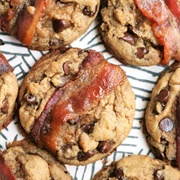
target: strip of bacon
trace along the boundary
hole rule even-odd
[[[24,7],[23,12],[21,12],[20,16],[16,24],[17,24],[17,28],[16,35],[17,39],[23,43],[23,44],[27,45],[31,45],[33,37],[35,33],[36,28],[39,20],[42,16],[45,9],[48,3],[48,0],[31,0],[32,2],[29,7],[32,8],[34,8],[35,11],[31,13],[28,11],[27,6]]]
[[[39,139],[39,143],[42,144],[52,152],[55,153],[56,145],[57,138],[61,128],[61,125],[69,120],[73,119],[85,114],[90,110],[95,107],[96,107],[101,98],[102,98],[111,92],[115,88],[123,83],[126,76],[123,70],[118,66],[108,63],[101,55],[101,58],[97,60],[95,56],[96,56],[96,52],[91,51],[88,56],[82,64],[82,68],[79,72],[79,74],[75,80],[69,83],[62,88],[57,91],[63,92],[62,96],[54,106],[50,114],[51,116],[51,120],[49,123],[48,127],[50,127],[46,134],[43,133],[43,126],[39,127],[37,122],[40,120],[38,119],[31,132],[31,135],[35,128],[39,128],[41,132]],[[44,120],[44,124],[47,124],[45,118]]]
[[[16,180],[16,178],[11,171],[9,167],[5,164],[4,159],[2,156],[1,152],[0,154],[0,180]]]
[[[178,0],[165,0],[166,3],[169,8],[175,17],[180,21],[180,7],[178,5]]]
[[[154,34],[158,39],[160,43],[164,46],[164,59],[160,62],[163,64],[168,64],[171,59],[175,58],[175,59],[180,61],[180,29],[179,29],[177,20],[173,15],[163,0],[134,0],[134,1],[138,8],[142,13],[145,16],[154,22],[152,26],[152,31],[153,29]]]
[[[8,72],[12,72],[14,70],[12,66],[11,66],[3,54],[0,52],[0,74],[2,74]]]

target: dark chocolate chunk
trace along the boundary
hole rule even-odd
[[[82,124],[81,126],[81,130],[86,133],[88,134],[92,133],[94,126],[94,124]]]
[[[60,33],[61,32],[67,28],[69,27],[69,22],[68,24],[65,20],[59,19],[54,19],[52,22],[53,28],[56,33]]]
[[[34,105],[36,102],[36,97],[33,95],[29,95],[31,94],[27,95],[26,94],[26,98],[25,96],[27,104],[30,105]]]
[[[112,146],[110,142],[108,141],[102,141],[100,142],[99,143],[99,144],[97,148],[98,151],[102,153],[106,153],[110,150]]]
[[[154,176],[154,180],[164,180],[164,179],[163,175],[159,174],[158,171],[155,171]]]
[[[127,32],[123,35],[125,36],[121,38],[123,40],[132,45],[136,44],[135,43],[135,37],[131,34]]]
[[[115,170],[116,178],[117,176],[118,180],[123,180],[124,178],[124,174],[122,169],[120,168],[119,168]]]
[[[83,9],[82,13],[86,16],[93,17],[95,14],[97,10],[97,6],[96,5],[96,10],[94,12],[90,10],[90,7],[89,6],[85,6]]]
[[[172,131],[173,127],[173,123],[171,119],[167,118],[165,118],[161,120],[159,124],[159,127],[161,131],[166,132]]]
[[[78,155],[78,160],[81,161],[85,161],[91,157],[95,154],[93,151],[86,151],[88,152],[83,153],[85,152],[79,152]]]
[[[169,96],[170,92],[166,89],[162,89],[156,97],[156,100],[162,103],[167,103]]]
[[[142,47],[139,47],[137,48],[136,57],[140,59],[144,57],[144,55],[148,53],[148,50],[146,48]]]
[[[5,114],[9,113],[8,112],[8,100],[5,98],[2,103],[1,112]]]

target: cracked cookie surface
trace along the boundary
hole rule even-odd
[[[116,162],[111,163],[109,166],[106,166],[95,175],[92,179],[93,180],[124,180],[122,179],[131,180],[178,180],[180,177],[180,173],[178,169],[174,168],[167,163],[164,162],[160,160],[154,159],[148,156],[142,155],[130,155],[130,156],[123,158],[120,160]]]
[[[75,48],[70,48],[63,52],[57,51],[47,54],[38,61],[25,78],[20,89],[19,98],[20,108],[19,112],[21,124],[27,133],[31,135],[35,141],[49,149],[61,161],[68,164],[81,165],[90,163],[103,158],[111,154],[122,142],[127,136],[131,128],[135,110],[135,98],[130,84],[124,72],[119,66],[108,63],[101,54],[92,50],[83,50]]]
[[[58,161],[50,154],[45,150],[38,148],[31,142],[27,140],[23,140],[21,141],[14,141],[13,143],[9,144],[7,149],[0,154],[0,164],[1,168],[0,170],[2,179],[21,180],[19,179],[28,180],[32,179],[35,180],[49,180],[53,179],[62,180],[73,180],[67,171],[65,166]]]
[[[1,30],[10,34],[17,38],[23,45],[27,46],[32,49],[41,50],[46,50],[53,49],[68,45],[85,33],[89,27],[96,17],[99,9],[100,0],[88,0],[84,1],[80,0],[37,0],[33,1],[23,0],[11,0],[9,1],[4,1],[0,2],[0,10],[1,8],[0,18]]]
[[[157,81],[152,91],[152,94],[150,98],[150,102],[148,104],[145,113],[145,122],[148,134],[147,139],[150,145],[155,156],[164,160],[169,161],[173,164],[171,165],[179,166],[180,162],[179,155],[178,157],[179,151],[179,147],[180,145],[178,140],[179,136],[179,117],[180,110],[179,106],[180,100],[179,102],[180,96],[180,63],[176,62],[170,66],[169,69],[162,73],[162,74]]]
[[[111,53],[120,61],[125,64],[133,65],[138,66],[149,66],[158,64],[161,60],[163,55],[162,51],[162,47],[155,36],[154,36],[153,32],[151,28],[152,22],[142,15],[140,11],[139,11],[134,3],[134,0],[107,0],[107,2],[101,10],[101,18],[102,18],[100,27],[99,31],[103,40],[107,50]]]

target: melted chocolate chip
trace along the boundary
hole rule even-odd
[[[162,89],[156,97],[156,100],[162,103],[167,103],[169,96],[170,92],[166,89]]]
[[[123,180],[124,178],[124,174],[122,169],[120,168],[119,168],[115,170],[116,178],[117,176],[118,180]]]
[[[6,99],[4,99],[2,103],[1,112],[5,114],[9,113],[8,112],[8,100]]]
[[[136,44],[135,43],[135,37],[131,34],[127,32],[123,35],[125,36],[121,38],[123,40],[132,45]]]
[[[64,63],[63,66],[63,70],[65,74],[65,75],[69,75],[70,74],[69,67],[70,61],[68,61]]]
[[[52,21],[52,25],[55,32],[58,33],[62,32],[64,30],[69,27],[69,25],[65,20],[55,19]]]
[[[161,120],[159,124],[159,127],[161,131],[166,132],[172,131],[173,127],[173,123],[171,119],[167,118],[165,118]]]
[[[25,97],[25,98],[28,105],[32,105],[36,104],[36,97],[34,95],[30,95],[30,94]]]
[[[82,152],[79,152],[78,155],[78,160],[81,161],[85,161],[91,157],[95,154],[93,151],[87,151],[86,153]]]
[[[163,175],[159,174],[158,171],[155,171],[154,176],[154,180],[164,180],[164,179]]]
[[[101,153],[106,153],[110,150],[112,146],[110,142],[108,141],[102,141],[100,142],[99,143],[99,144],[97,148],[97,150]]]
[[[136,57],[140,59],[144,57],[144,55],[148,53],[148,50],[146,48],[142,47],[139,47],[137,48]]]
[[[94,124],[82,124],[81,126],[81,130],[86,133],[88,134],[92,133],[94,126]]]
[[[97,5],[96,8],[95,12],[91,11],[89,6],[85,6],[83,9],[82,13],[86,16],[93,17],[95,14],[97,10]]]

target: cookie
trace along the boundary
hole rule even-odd
[[[180,63],[175,62],[164,72],[162,74],[157,81],[153,89],[151,94],[150,101],[147,106],[145,113],[145,123],[148,134],[147,139],[151,147],[152,151],[158,159],[159,158],[172,163],[170,164],[180,167],[180,156],[179,158],[180,150],[180,143],[179,139],[180,135],[180,128],[179,130],[180,125],[179,123],[180,113]]]
[[[51,0],[29,0],[12,0],[8,1],[0,1],[0,22],[1,26],[0,27],[3,32],[6,32],[17,38],[22,44],[32,49],[41,50],[46,50],[53,49],[65,46],[70,44],[84,33],[85,33],[98,14],[99,8],[100,0],[85,0],[87,1],[79,0],[65,0],[61,1]]]
[[[101,36],[106,48],[114,57],[120,61],[125,64],[137,66],[149,66],[156,65],[160,63],[167,64],[172,57],[176,57],[180,59],[180,35],[179,30],[176,26],[176,19],[167,7],[163,12],[167,15],[166,10],[169,14],[169,19],[171,18],[174,23],[168,23],[172,25],[168,27],[163,26],[163,27],[158,26],[159,30],[157,34],[153,28],[155,23],[151,19],[145,16],[146,13],[142,14],[140,10],[139,6],[144,5],[147,5],[150,10],[155,11],[156,8],[152,9],[148,6],[154,4],[154,2],[147,4],[145,0],[145,2],[141,3],[136,0],[118,0],[114,1],[108,0],[103,3],[102,8],[100,11],[101,16],[101,20],[99,30]],[[159,32],[163,33],[159,38],[157,37]],[[161,1],[162,4],[166,7],[164,1]],[[167,24],[165,19],[163,24]],[[166,17],[163,15],[156,18],[162,17]],[[164,34],[167,36],[164,39]],[[140,4],[137,8],[138,2]],[[169,34],[172,37],[168,37]],[[175,52],[173,51],[175,48]],[[165,33],[170,32],[171,33]]]
[[[3,180],[21,180],[19,179],[28,180],[49,180],[53,179],[62,180],[72,180],[72,178],[66,169],[66,167],[58,161],[51,155],[45,150],[36,147],[34,144],[27,140],[23,140],[21,141],[16,141],[9,145],[8,149],[0,153],[0,179]]]
[[[151,157],[144,155],[132,155],[127,157],[126,157],[116,162],[111,163],[109,166],[106,166],[95,175],[92,179],[93,180],[111,180],[109,179],[116,180],[126,180],[124,179],[131,180],[179,180],[180,176],[180,172],[179,171],[163,161],[151,158]]]
[[[10,123],[14,116],[14,110],[17,96],[18,92],[18,84],[17,79],[14,73],[13,72],[14,69],[13,68],[9,63],[3,54],[0,51],[0,131]]]
[[[77,48],[70,48],[63,51],[59,50],[53,51],[43,56],[32,68],[25,78],[21,86],[18,101],[20,105],[19,114],[21,125],[37,144],[46,148],[52,153],[61,161],[66,164],[81,165],[87,164],[103,158],[111,154],[115,149],[127,136],[131,128],[135,110],[135,98],[130,84],[125,73],[120,66],[112,64],[105,60],[102,54],[93,50],[84,50]]]

